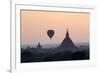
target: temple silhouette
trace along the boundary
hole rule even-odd
[[[74,44],[69,35],[68,28],[66,34],[66,35],[64,39],[59,47],[61,49],[73,50],[72,49],[74,50],[78,48],[74,45]]]
[[[39,44],[41,43],[38,43],[37,48],[41,48],[43,47]]]
[[[89,48],[87,47],[85,47],[85,49],[81,47],[80,48],[75,45],[71,39],[69,35],[68,28],[65,35],[65,36],[60,45],[55,48],[43,48],[41,44],[40,45],[40,41],[38,44],[36,48],[32,47],[27,47],[26,49],[22,48],[21,49],[21,63],[32,62],[40,62],[53,61],[57,61],[72,60],[84,60],[89,59]]]

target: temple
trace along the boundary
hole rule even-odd
[[[41,43],[38,43],[37,48],[41,48],[43,47],[39,44]]]
[[[59,47],[61,49],[70,49],[70,50],[78,48],[74,45],[74,44],[69,35],[68,29],[67,28],[66,34],[64,39]]]

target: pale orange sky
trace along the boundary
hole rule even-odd
[[[79,42],[89,42],[89,13],[82,13],[66,12],[55,12],[43,11],[39,11],[25,10],[21,10],[21,43],[24,44],[37,44],[39,42],[42,44],[60,43],[61,43],[65,36],[67,28],[68,28],[69,32],[69,34],[74,43]],[[55,30],[55,33],[52,39],[50,41],[50,39],[47,34],[47,30],[48,30],[51,29]]]

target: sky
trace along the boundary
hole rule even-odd
[[[66,31],[68,28],[70,38],[72,39],[74,43],[80,43],[89,42],[89,13],[67,12],[57,12],[47,11],[43,11],[21,10],[21,42],[22,46],[24,44],[39,44],[37,43],[46,44],[54,44],[61,43],[65,37]],[[54,36],[50,39],[48,35],[47,36],[47,32],[50,28],[51,29],[55,31]]]

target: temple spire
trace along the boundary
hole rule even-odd
[[[38,43],[37,48],[41,48],[43,47],[39,44],[41,43]]]
[[[59,48],[66,49],[72,49],[76,48],[76,47],[71,39],[69,35],[68,28],[66,31],[66,34],[64,39],[61,44]]]
[[[66,37],[69,37],[69,33],[67,28],[66,35]]]

